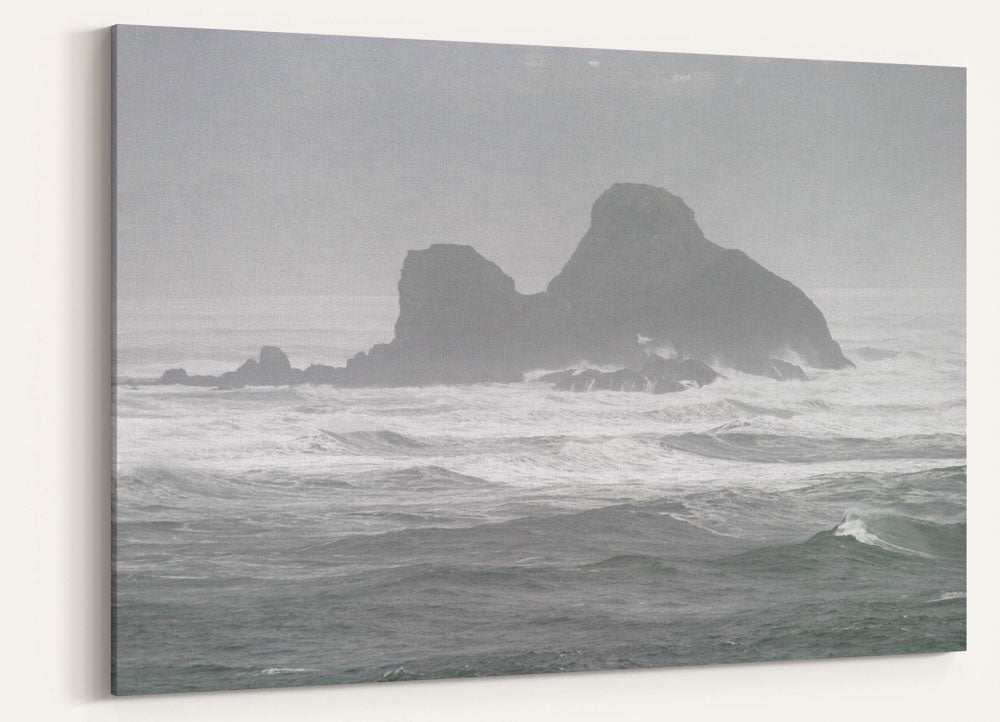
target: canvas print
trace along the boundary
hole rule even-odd
[[[122,26],[113,29],[115,314],[113,546],[113,692],[134,694],[697,665],[962,650],[966,646],[965,73],[961,68]]]

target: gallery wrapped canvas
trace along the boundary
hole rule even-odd
[[[113,692],[131,694],[636,668],[962,650],[966,645],[965,224],[965,75],[963,69],[584,49],[119,26],[113,29],[115,304],[115,477],[113,491]]]

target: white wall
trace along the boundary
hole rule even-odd
[[[2,543],[6,589],[0,596],[4,632],[0,654],[0,706],[6,719],[167,720],[356,719],[578,719],[691,717],[697,719],[997,719],[1000,678],[1000,637],[998,633],[997,414],[1000,344],[991,338],[997,327],[1000,224],[998,220],[1000,96],[997,19],[984,3],[966,2],[722,2],[706,8],[690,0],[677,8],[655,10],[665,3],[504,1],[469,10],[465,2],[356,0],[343,7],[319,0],[24,1],[6,6],[0,52],[5,106],[2,114],[0,288],[3,321],[2,379]],[[108,377],[107,108],[106,26],[116,23],[149,24],[508,42],[956,65],[969,67],[969,477],[969,651],[957,654],[516,678],[111,699],[108,689]]]

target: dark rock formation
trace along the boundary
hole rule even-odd
[[[162,385],[183,384],[188,380],[189,376],[184,368],[175,368],[164,371],[157,383]]]
[[[758,375],[765,376],[778,380],[807,380],[807,376],[803,369],[797,365],[773,358],[751,366],[744,370]]]
[[[188,375],[185,369],[181,368],[169,369],[162,374],[160,378],[153,383],[156,385],[182,385],[204,387],[212,388],[218,386],[218,377],[214,376],[200,375]]]
[[[266,346],[260,350],[259,360],[249,359],[234,371],[226,372],[218,376],[191,376],[182,368],[167,370],[155,383],[161,385],[182,385],[218,388],[225,390],[242,388],[246,386],[271,386],[301,383],[305,380],[306,371],[292,368],[288,358],[278,347]]]
[[[638,369],[623,369],[612,371],[601,371],[597,369],[571,369],[544,375],[537,381],[552,383],[555,389],[580,392],[606,390],[619,391],[646,391],[659,394],[680,391],[693,387],[706,385],[721,376],[705,364],[691,359],[680,361],[653,355]]]
[[[436,244],[424,250],[408,252],[398,285],[400,313],[395,326],[395,337],[390,344],[380,344],[348,361],[343,382],[349,385],[423,385],[437,383],[509,382],[521,380],[525,371],[580,358],[572,349],[572,340],[567,333],[568,309],[563,302],[546,294],[524,295],[516,291],[513,279],[469,246]]]
[[[680,355],[750,371],[780,350],[792,350],[812,367],[841,368],[851,365],[831,338],[823,314],[796,286],[768,271],[740,251],[724,249],[707,240],[696,223],[693,212],[679,198],[662,189],[644,185],[616,184],[602,195],[593,206],[591,226],[560,274],[551,281],[547,291],[571,304],[574,331],[589,359],[602,360],[617,353],[639,334],[671,345]]]
[[[342,369],[315,364],[304,371],[293,369],[280,349],[265,346],[259,358],[217,378],[220,388],[305,382],[352,386],[384,386],[519,381],[532,369],[578,367],[583,363],[620,365],[634,370],[609,378],[597,372],[592,384],[631,388],[654,378],[684,384],[670,376],[641,370],[648,349],[669,344],[680,357],[783,379],[806,377],[801,368],[772,358],[789,350],[813,368],[836,369],[852,366],[832,339],[821,311],[798,289],[738,251],[721,248],[705,238],[685,202],[665,190],[646,185],[616,184],[599,197],[592,209],[590,229],[546,292],[530,295],[519,294],[511,277],[468,245],[438,244],[407,254],[399,283],[399,312],[393,340],[356,355]],[[159,383],[190,383],[176,369],[165,373]]]
[[[275,385],[293,383],[293,370],[286,354],[277,347],[265,346],[260,350],[259,361],[256,368],[256,377],[264,385]]]
[[[651,379],[655,378],[659,379],[666,378],[699,386],[709,384],[722,376],[705,363],[692,359],[679,360],[673,359],[667,359],[655,354],[650,356],[640,369],[642,373]]]
[[[823,314],[796,286],[764,269],[740,251],[723,249],[707,240],[695,222],[694,214],[679,198],[662,189],[646,185],[615,184],[594,203],[590,228],[547,292],[528,296],[518,293],[512,279],[470,247],[440,244],[408,253],[399,282],[400,310],[393,341],[354,358],[347,366],[341,383],[383,385],[515,381],[527,370],[574,365],[582,360],[634,366],[644,352],[637,338],[650,338],[650,345],[670,344],[680,356],[780,378],[805,377],[801,370],[771,359],[776,352],[792,351],[814,368],[843,368],[851,365],[831,338]]]
[[[342,367],[335,367],[319,364],[313,364],[306,368],[303,373],[303,379],[304,383],[319,384],[342,385],[340,381],[344,375],[345,369]]]

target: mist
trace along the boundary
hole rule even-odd
[[[683,197],[709,240],[738,249],[805,290],[836,287],[963,287],[965,272],[965,69],[557,48],[132,27],[118,27],[116,136],[117,277],[120,296],[138,298],[329,294],[393,294],[405,252],[438,243],[469,243],[513,277],[522,292],[540,291],[559,271],[589,226],[591,203],[615,181],[649,183]]]

